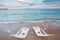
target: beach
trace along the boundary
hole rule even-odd
[[[14,23],[0,23],[0,40],[60,40],[59,36],[60,38],[60,24],[59,26],[60,22],[60,21],[42,21],[44,22],[40,21],[42,22],[26,22]],[[26,38],[22,39],[22,38],[11,37],[10,35],[15,34],[17,33],[19,29],[24,28],[22,27],[26,27],[30,28],[30,29]],[[46,33],[50,34],[54,34],[54,36],[44,37],[38,37],[33,30],[32,27],[37,27],[37,26],[43,29]]]
[[[0,0],[0,40],[60,40],[60,0]],[[25,28],[23,33],[21,29],[25,27],[30,29],[29,30],[29,31],[26,37],[25,38],[19,38],[15,37],[16,34],[17,35],[20,37],[21,35],[20,34],[24,35],[22,37],[24,36],[27,31],[26,30]],[[36,32],[40,35],[38,37],[35,31],[34,33],[33,27],[38,27],[42,29],[37,31],[39,32]],[[52,36],[47,34],[55,34]],[[13,36],[12,36],[10,35],[14,35],[14,38]],[[43,36],[45,37],[42,37]]]

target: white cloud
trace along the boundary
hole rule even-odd
[[[57,1],[57,4],[44,4],[44,1],[43,3],[44,0],[2,0],[4,1],[0,3],[3,4],[8,7],[13,7],[20,8],[18,7],[24,8],[22,7],[27,8],[51,8],[56,7],[56,8],[60,7],[60,6],[56,6],[59,5],[60,5]],[[32,5],[31,6],[31,4],[32,4]]]
[[[37,3],[38,2],[39,3],[43,1],[44,0],[16,0],[19,1],[30,3]]]

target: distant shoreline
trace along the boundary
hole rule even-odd
[[[37,10],[41,9],[42,10],[47,9],[51,10],[52,9],[58,9],[59,11],[60,8],[0,8],[0,10]]]
[[[8,10],[8,8],[0,8],[0,10]]]

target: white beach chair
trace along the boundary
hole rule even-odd
[[[38,27],[33,27],[33,29],[35,32],[37,36],[44,37],[49,36],[53,36],[55,34],[48,34],[42,29]]]
[[[16,33],[18,34],[13,35],[9,35],[11,36],[19,38],[25,38],[27,35],[29,30],[30,29],[25,27],[21,29]]]

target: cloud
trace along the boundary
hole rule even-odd
[[[36,5],[40,4],[38,5],[43,4],[47,4],[45,5],[50,4],[60,3],[60,0],[0,0],[0,4],[17,4],[28,5]]]
[[[60,4],[60,0],[17,0],[18,2],[29,6],[34,6],[41,5],[39,6],[44,5],[56,4]]]
[[[3,0],[3,1],[0,1],[0,4],[3,4],[3,6],[7,6],[7,7],[17,7],[18,8],[21,7],[22,8],[24,7],[24,8],[55,8],[56,7],[56,8],[60,8],[60,0]],[[1,5],[0,6],[1,6]]]
[[[19,1],[30,3],[39,3],[43,1],[44,0],[16,0]]]
[[[60,8],[60,4],[52,4],[46,5],[42,4],[44,5],[36,5],[29,7],[25,7],[28,8],[51,8],[49,9],[54,8]]]

